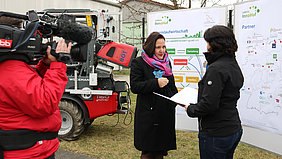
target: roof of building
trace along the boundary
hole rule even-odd
[[[143,2],[144,3],[148,3],[160,6],[166,7],[171,9],[175,9],[176,8],[172,5],[158,2],[150,0],[133,0],[135,1]],[[124,4],[130,1],[132,1],[132,0],[124,0],[118,3],[123,4]],[[188,8],[182,7],[177,8],[180,9],[186,9]]]
[[[112,2],[107,0],[91,0],[94,1],[102,3],[113,6],[121,8],[121,5],[117,3]]]

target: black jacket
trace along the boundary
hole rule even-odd
[[[240,96],[240,90],[243,84],[244,79],[241,71],[235,58],[229,55],[222,53],[216,53],[214,57],[210,53],[206,53],[205,55],[209,65],[205,74],[202,80],[198,84],[199,88],[198,93],[198,104],[192,104],[188,107],[187,112],[188,116],[193,117],[198,117],[199,127],[199,132],[207,136],[220,137],[227,136],[231,135],[240,129],[241,129],[241,123],[238,112],[237,108],[237,101]]]
[[[162,88],[159,88],[158,81],[153,74],[154,68],[148,65],[141,57],[137,57],[137,58],[133,60],[131,65],[130,80],[131,91],[137,95],[136,107],[135,111],[134,130],[134,144],[136,148],[141,151],[165,151],[169,150],[176,149],[175,122],[175,108],[176,104],[166,99],[153,94],[153,92],[156,92],[166,96],[170,97],[177,93],[177,88],[176,88],[173,75],[165,77],[169,79],[169,84]]]

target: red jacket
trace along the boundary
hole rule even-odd
[[[5,130],[27,129],[39,132],[58,131],[61,125],[61,117],[58,105],[63,94],[67,81],[66,70],[67,68],[65,64],[61,62],[52,62],[50,66],[46,66],[41,62],[35,66],[39,71],[43,77],[43,78],[32,68],[27,64],[21,61],[13,60],[9,60],[0,63],[0,129]],[[8,151],[4,151],[4,159],[15,158],[19,159],[22,158],[45,158],[53,154],[58,149],[59,145],[58,139],[51,140],[38,141],[37,144],[30,148],[22,150]]]

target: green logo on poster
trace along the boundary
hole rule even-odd
[[[155,21],[155,25],[160,25],[167,24],[172,21],[171,20],[168,16],[162,16],[161,19],[156,19]]]
[[[260,9],[256,6],[251,6],[253,7],[249,7],[249,10],[243,11],[242,15],[242,19],[243,18],[255,17],[259,12],[260,14]]]

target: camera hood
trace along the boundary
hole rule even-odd
[[[0,61],[3,61],[9,59],[18,59],[18,57],[22,57],[21,58],[25,56],[30,61],[32,61],[35,53],[40,53],[40,49],[41,37],[37,35],[35,35],[36,30],[38,26],[38,22],[30,22],[32,23],[28,23],[25,30],[22,30],[18,28],[12,26],[6,25],[1,25],[0,23]],[[24,60],[25,62],[28,60]]]

